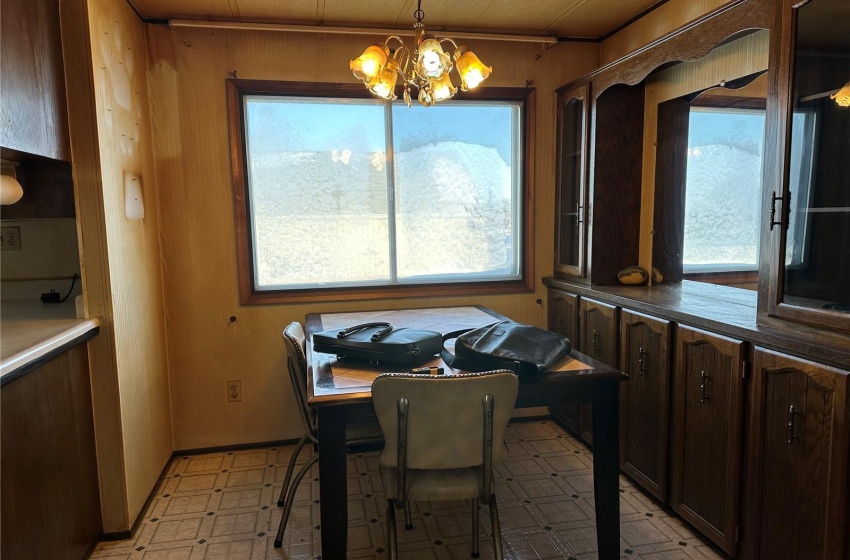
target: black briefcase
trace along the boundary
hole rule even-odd
[[[383,363],[410,364],[428,359],[442,351],[442,334],[435,331],[402,328],[394,329],[390,323],[382,322],[374,322],[357,325],[343,329],[327,330],[313,334],[313,351],[335,355],[339,358],[349,358],[366,360],[376,366]]]

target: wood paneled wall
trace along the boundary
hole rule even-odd
[[[646,45],[672,31],[730,2],[732,0],[670,0],[652,11],[645,16],[611,36],[602,42],[600,53],[600,66],[614,61]]]
[[[147,51],[144,25],[127,3],[104,0],[71,0],[62,3],[63,40],[67,67],[72,144],[78,219],[87,315],[101,318],[101,333],[89,346],[104,526],[104,533],[129,531],[173,450],[170,398],[166,352],[156,179],[153,157],[147,82]],[[142,220],[125,217],[125,176],[135,176],[141,181],[146,215]]]
[[[484,41],[468,44],[495,69],[486,86],[531,86],[537,87],[535,280],[536,292],[518,295],[404,299],[240,307],[238,295],[234,219],[225,100],[225,80],[235,72],[238,78],[353,83],[347,62],[378,37],[190,29],[170,30],[164,26],[148,25],[150,84],[160,202],[162,256],[175,444],[176,450],[294,438],[302,433],[286,373],[281,331],[290,320],[304,321],[305,313],[350,310],[476,304],[486,305],[517,320],[544,326],[546,311],[536,300],[546,300],[540,278],[552,274],[553,246],[555,88],[596,68],[598,44],[563,43],[547,50],[538,45]],[[227,403],[226,381],[242,379],[243,401]],[[292,239],[293,246],[309,252],[309,239]]]

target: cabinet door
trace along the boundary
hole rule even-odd
[[[583,298],[580,303],[580,322],[579,335],[581,342],[581,352],[608,365],[616,367],[617,359],[618,307],[609,304]],[[593,446],[592,412],[592,404],[581,404],[579,408],[579,436],[589,445]]]
[[[676,334],[676,365],[674,375],[670,504],[675,511],[730,554],[735,555],[739,497],[738,491],[741,460],[744,342],[679,325]]]
[[[588,105],[588,84],[560,93],[558,97],[558,114],[556,189],[556,209],[555,272],[571,276],[585,276],[586,188],[586,144],[589,112]]]
[[[749,470],[750,512],[747,527],[749,550],[748,558],[827,560],[841,557],[847,536],[848,430],[848,373],[793,357],[757,348],[754,353],[752,441]]]
[[[579,349],[579,343],[577,335],[577,318],[579,299],[577,295],[572,294],[558,290],[550,289],[548,298],[549,306],[548,329],[563,335],[569,339],[573,348]],[[575,434],[579,434],[579,405],[573,404],[549,407],[550,415]]]
[[[662,501],[666,501],[667,489],[667,450],[669,415],[668,409],[669,401],[668,388],[669,378],[670,322],[630,311],[622,310],[620,322],[620,369],[629,376],[628,382],[620,384],[620,456],[621,468],[639,484]]]
[[[3,101],[0,107],[0,135],[3,148],[65,161],[71,161],[64,70],[58,2],[54,0],[3,0],[0,10],[0,51],[2,57]]]
[[[762,233],[768,244],[762,251],[766,258],[762,274],[770,278],[766,299],[759,306],[770,315],[850,331],[850,250],[850,167],[850,108],[844,104],[850,101],[850,4],[846,0],[780,0],[775,3],[775,21],[781,22],[781,30],[771,34],[772,45],[770,67],[779,70],[771,73],[771,90],[777,94],[769,96],[765,169],[764,218],[768,230]]]

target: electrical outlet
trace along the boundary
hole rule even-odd
[[[228,402],[242,402],[242,384],[241,380],[234,380],[232,381],[227,381],[227,386]]]
[[[4,250],[21,250],[20,227],[18,226],[9,226],[0,228],[0,249]]]

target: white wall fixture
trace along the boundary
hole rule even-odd
[[[143,219],[145,214],[143,198],[141,177],[131,174],[124,174],[125,205],[125,216],[129,219]]]
[[[0,164],[0,192],[0,204],[5,205],[13,204],[19,201],[23,195],[23,190],[16,178],[16,171],[17,163],[4,160]]]

